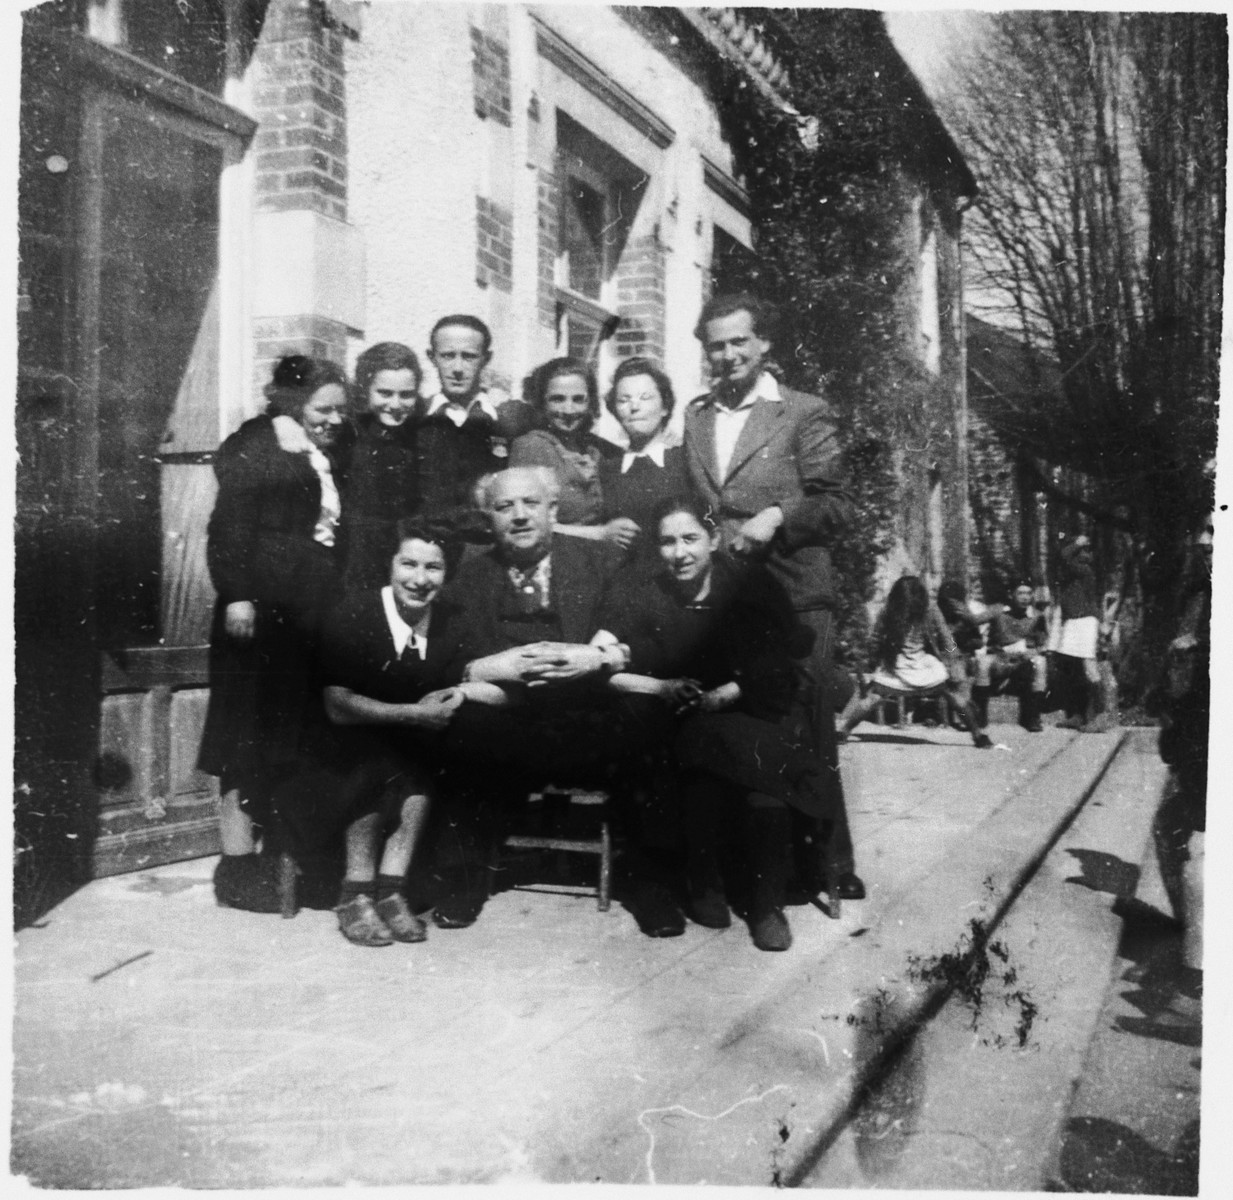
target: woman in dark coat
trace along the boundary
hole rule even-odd
[[[207,562],[218,595],[210,649],[211,691],[198,763],[201,770],[219,777],[222,798],[220,824],[222,855],[214,880],[218,902],[257,911],[278,911],[274,872],[256,855],[257,827],[267,815],[271,788],[295,766],[307,724],[322,707],[314,671],[315,646],[323,615],[339,597],[339,526],[341,515],[338,460],[345,438],[346,380],[341,367],[326,361],[294,354],[279,361],[267,389],[268,413],[245,422],[220,448],[215,466],[220,491],[208,527]]]
[[[347,553],[345,577],[348,590],[379,588],[389,580],[389,546],[398,520],[413,515],[419,504],[417,453],[414,416],[422,377],[421,367],[414,352],[400,343],[384,342],[371,346],[360,355],[356,364],[354,393],[359,411],[356,421],[356,437],[347,472],[347,501],[344,512]]]
[[[614,689],[657,695],[683,718],[672,745],[684,811],[690,914],[697,923],[720,929],[731,922],[718,860],[726,825],[742,827],[753,884],[749,919],[755,945],[764,950],[785,950],[792,940],[783,910],[791,855],[790,807],[816,815],[820,811],[819,758],[809,750],[809,695],[794,660],[808,649],[800,643],[807,638],[780,586],[760,567],[739,567],[718,553],[719,531],[695,498],[684,497],[662,503],[651,526],[655,530],[662,570],[652,577],[642,570],[631,570],[607,599],[599,626],[630,648],[630,672],[612,676]]]
[[[634,540],[629,549],[632,556],[648,561],[657,561],[657,550],[652,528],[655,511],[668,499],[689,494],[690,485],[681,446],[668,446],[664,436],[675,405],[674,391],[667,374],[649,359],[637,357],[625,360],[617,368],[605,403],[624,430],[630,444],[626,453],[604,457],[599,464],[603,522],[632,524]]]

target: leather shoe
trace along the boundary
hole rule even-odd
[[[385,897],[375,904],[375,912],[385,924],[396,941],[407,943],[418,943],[427,939],[427,931],[424,922],[412,912],[403,896],[396,893]]]
[[[792,935],[786,916],[781,908],[773,908],[751,919],[752,940],[757,948],[764,951],[786,951],[792,944]]]
[[[253,912],[278,913],[281,909],[277,878],[277,864],[275,860],[253,853],[242,855],[222,855],[212,878],[217,905]]]
[[[731,923],[731,916],[725,896],[722,892],[714,888],[709,888],[700,893],[689,895],[688,912],[691,919],[696,923],[707,928],[720,929],[728,928]]]
[[[336,908],[340,930],[346,939],[355,944],[370,947],[380,947],[392,945],[395,938],[378,913],[371,896],[361,893]]]
[[[432,914],[434,923],[441,929],[456,929],[465,928],[475,923],[484,905],[485,897],[472,893],[459,893],[444,897],[437,901]]]
[[[974,744],[977,749],[988,749],[992,747],[993,743],[987,734],[982,731],[974,735]]]
[[[866,896],[866,890],[862,880],[854,872],[846,872],[839,875],[834,885],[833,892],[834,897],[841,900],[863,900]]]
[[[642,933],[651,938],[664,938],[684,935],[686,923],[685,917],[665,887],[647,880],[637,880],[632,883],[629,907]]]

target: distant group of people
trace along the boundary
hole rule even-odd
[[[949,723],[969,730],[978,749],[993,745],[986,731],[990,697],[1003,690],[1017,697],[1019,726],[1032,733],[1042,732],[1042,711],[1063,710],[1060,727],[1093,731],[1107,729],[1111,722],[1099,664],[1102,642],[1108,638],[1116,613],[1116,599],[1102,596],[1097,587],[1090,538],[1080,534],[1060,549],[1057,602],[1025,580],[1014,585],[1004,603],[983,604],[969,600],[963,583],[949,579],[939,586],[935,602],[918,576],[904,575],[893,584],[873,630],[873,660],[841,716],[841,740],[887,699],[938,697],[945,705]]]
[[[759,948],[783,951],[792,941],[784,907],[790,893],[861,899],[836,755],[833,613],[837,591],[830,549],[848,533],[855,512],[845,489],[835,415],[825,400],[783,387],[769,370],[769,313],[753,295],[713,297],[696,326],[712,373],[712,389],[686,408],[682,445],[667,437],[676,397],[662,368],[643,357],[622,361],[604,398],[627,442],[617,447],[593,433],[602,402],[593,367],[570,357],[550,360],[529,376],[520,401],[483,387],[492,338],[482,320],[461,313],[440,319],[429,337],[439,391],[424,397],[419,359],[407,346],[381,342],[359,356],[352,385],[338,365],[297,354],[281,359],[266,390],[269,406],[225,441],[215,465],[220,491],[209,526],[208,561],[218,600],[211,642],[211,692],[199,766],[220,778],[222,854],[214,881],[220,903],[260,911],[278,908],[274,871],[257,850],[274,814],[300,848],[342,843],[345,868],[336,910],[343,936],[366,947],[423,940],[426,910],[441,929],[471,925],[484,905],[490,859],[527,792],[546,783],[607,788],[624,836],[625,902],[650,937],[683,933],[686,916],[710,928],[728,925],[735,887]],[[408,871],[432,878],[432,909],[409,903]]]

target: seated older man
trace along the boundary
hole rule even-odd
[[[1029,732],[1040,732],[1042,699],[1047,687],[1047,662],[1045,653],[1048,631],[1044,616],[1033,608],[1033,587],[1021,582],[1014,590],[1010,606],[996,613],[991,622],[988,637],[988,653],[976,655],[976,675],[971,696],[982,728],[987,724],[988,698],[999,684],[1011,683],[1019,696],[1019,724]]]
[[[479,496],[493,528],[494,546],[464,563],[444,594],[461,608],[460,634],[473,656],[464,673],[465,681],[496,685],[500,703],[464,702],[446,732],[456,830],[463,860],[453,893],[439,900],[433,918],[444,929],[471,924],[484,899],[482,868],[488,843],[500,832],[502,810],[524,797],[530,787],[548,782],[613,787],[621,799],[665,731],[658,707],[644,697],[616,696],[605,686],[608,678],[628,665],[628,650],[612,639],[593,645],[602,595],[619,559],[609,545],[554,533],[557,485],[551,469],[511,468],[486,479]],[[633,874],[627,901],[644,932],[654,937],[683,933],[685,919],[663,885],[655,880],[657,855],[624,807],[631,847],[625,858]]]

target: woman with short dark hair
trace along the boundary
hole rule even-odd
[[[323,616],[341,592],[339,530],[342,508],[338,471],[348,438],[345,373],[333,362],[293,354],[278,361],[267,389],[268,412],[247,421],[221,445],[215,464],[219,493],[208,527],[207,563],[218,596],[210,647],[210,696],[198,762],[200,770],[219,777],[221,859],[213,880],[219,904],[258,911],[279,911],[275,874],[256,853],[259,829],[267,822],[271,790],[296,764],[305,732],[321,705],[314,675],[315,649]]]
[[[327,619],[322,639],[322,677],[325,710],[333,725],[315,753],[319,772],[308,772],[300,789],[302,801],[286,814],[302,844],[322,844],[344,830],[345,871],[337,909],[340,932],[352,943],[372,947],[425,940],[426,927],[407,902],[403,887],[428,814],[439,764],[438,738],[465,697],[459,685],[468,656],[457,634],[456,608],[438,598],[457,553],[444,539],[442,527],[403,519],[387,544],[385,584],[350,593]]]
[[[601,485],[601,463],[620,454],[619,448],[591,432],[600,412],[598,383],[593,368],[580,360],[562,356],[539,366],[527,379],[528,398],[542,426],[515,439],[510,448],[510,467],[546,466],[555,472],[559,488],[557,531],[625,546],[633,540],[634,533],[629,522],[603,522],[604,502]]]
[[[755,946],[768,951],[788,950],[793,938],[783,909],[792,859],[791,808],[816,817],[821,814],[820,761],[809,739],[811,699],[792,657],[805,652],[809,633],[799,623],[782,588],[761,565],[739,565],[719,552],[720,537],[712,516],[695,497],[685,496],[662,502],[653,520],[660,571],[652,577],[643,571],[628,571],[608,598],[599,620],[601,629],[629,647],[630,667],[609,680],[615,690],[658,697],[680,721],[671,738],[671,757],[678,776],[673,792],[681,797],[687,857],[688,911],[697,924],[725,928],[731,921],[720,864],[722,843],[738,839],[751,877],[749,923]]]
[[[649,358],[637,357],[623,360],[616,370],[605,403],[621,425],[629,442],[627,451],[601,460],[600,475],[604,521],[631,520],[638,530],[630,551],[647,561],[656,561],[656,545],[653,530],[655,509],[669,498],[689,494],[690,488],[682,447],[667,444],[666,432],[675,407],[675,396],[669,376]]]

